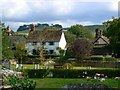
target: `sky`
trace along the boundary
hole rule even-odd
[[[80,0],[1,0],[0,3],[0,20],[5,23],[6,27],[8,25],[10,25],[11,29],[15,31],[17,30],[19,26],[26,24],[28,24],[27,25],[32,23],[36,24],[39,23],[43,24],[44,23],[48,23],[49,25],[56,24],[61,24],[65,29],[65,27],[69,27],[72,25],[78,24],[87,25],[96,25],[101,24],[106,21],[112,19],[112,17],[118,17],[118,4],[119,0]]]

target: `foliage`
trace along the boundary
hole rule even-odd
[[[37,83],[32,80],[30,80],[27,78],[26,77],[22,79],[17,78],[19,77],[13,76],[9,76],[11,77],[8,77],[9,82],[13,89],[14,90],[34,90],[36,85],[36,84]]]
[[[103,61],[104,59],[104,57],[102,56],[91,56],[90,59],[96,61],[94,60],[99,61]]]
[[[84,26],[77,24],[72,26],[67,30],[70,32],[73,34],[74,34],[78,37],[82,37],[89,38],[90,39],[92,35],[91,35],[90,31],[85,28]]]
[[[76,39],[76,35],[70,32],[71,31],[66,31],[68,32],[65,32],[65,37],[68,45],[73,43]]]
[[[90,55],[91,51],[91,45],[89,41],[83,38],[80,38],[76,40],[75,41],[68,50],[69,50],[69,51],[72,55],[78,59],[82,60],[86,57]]]
[[[104,60],[107,61],[115,61],[119,59],[112,57],[111,57],[105,57]]]
[[[102,73],[106,75],[104,76],[107,76],[111,78],[114,77],[119,77],[120,75],[119,71],[120,73],[120,69],[116,70],[104,69],[103,71],[102,69],[100,70],[96,69],[92,70],[87,69],[89,70],[83,70],[85,69],[81,70],[83,69],[79,70],[69,69],[54,69],[53,71],[52,69],[53,77],[54,78],[82,78],[83,76],[83,72],[87,71],[85,72],[87,72],[87,76],[94,77],[95,74],[98,73]]]
[[[27,74],[25,75],[28,75],[29,78],[41,78],[46,77],[49,73],[50,72],[46,69],[35,69],[37,70],[33,69],[27,69],[23,71]]]
[[[110,40],[110,45],[112,49],[113,53],[113,56],[118,57],[120,57],[120,35],[119,37],[120,33],[120,26],[119,28],[120,22],[120,18],[114,18],[110,21],[104,22],[103,24],[105,27],[104,33]]]
[[[23,57],[26,56],[27,56],[27,52],[25,48],[25,42],[23,41],[19,42],[14,43],[16,48],[15,51],[15,53],[14,54],[16,58],[18,58],[20,64],[20,59],[21,61]]]
[[[5,29],[2,33],[2,58],[4,59],[13,58],[14,56],[14,54],[12,50],[11,49],[11,43],[9,38],[7,34],[7,31]]]

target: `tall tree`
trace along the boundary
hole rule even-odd
[[[105,25],[105,29],[104,33],[110,40],[110,45],[112,49],[112,51],[115,57],[120,57],[120,18],[114,18],[110,21],[104,22],[103,24]]]
[[[72,26],[67,30],[70,32],[73,34],[74,34],[78,37],[82,37],[89,38],[90,39],[92,35],[89,30],[84,27],[84,26],[77,24]]]
[[[11,49],[11,43],[9,38],[8,37],[7,31],[5,30],[3,30],[2,35],[2,59],[9,59],[14,57],[14,54],[12,50]]]

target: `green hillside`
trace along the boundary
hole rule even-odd
[[[88,30],[90,30],[92,33],[95,33],[95,31],[98,27],[99,29],[103,29],[104,27],[103,25],[88,25],[88,26],[85,26]],[[20,33],[20,34],[28,34],[29,33],[29,29],[23,29],[22,28],[20,29],[20,26],[19,29],[17,30],[18,33]],[[63,28],[64,30],[68,30],[69,27],[68,28]],[[39,29],[37,28],[37,30]],[[20,29],[20,30],[19,29]]]
[[[88,25],[90,26],[85,26],[87,29],[93,32],[96,32],[94,31],[98,28],[99,29],[103,29],[105,27],[102,25]]]

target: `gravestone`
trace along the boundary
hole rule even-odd
[[[2,66],[6,68],[10,68],[10,61],[3,61],[2,64]]]

